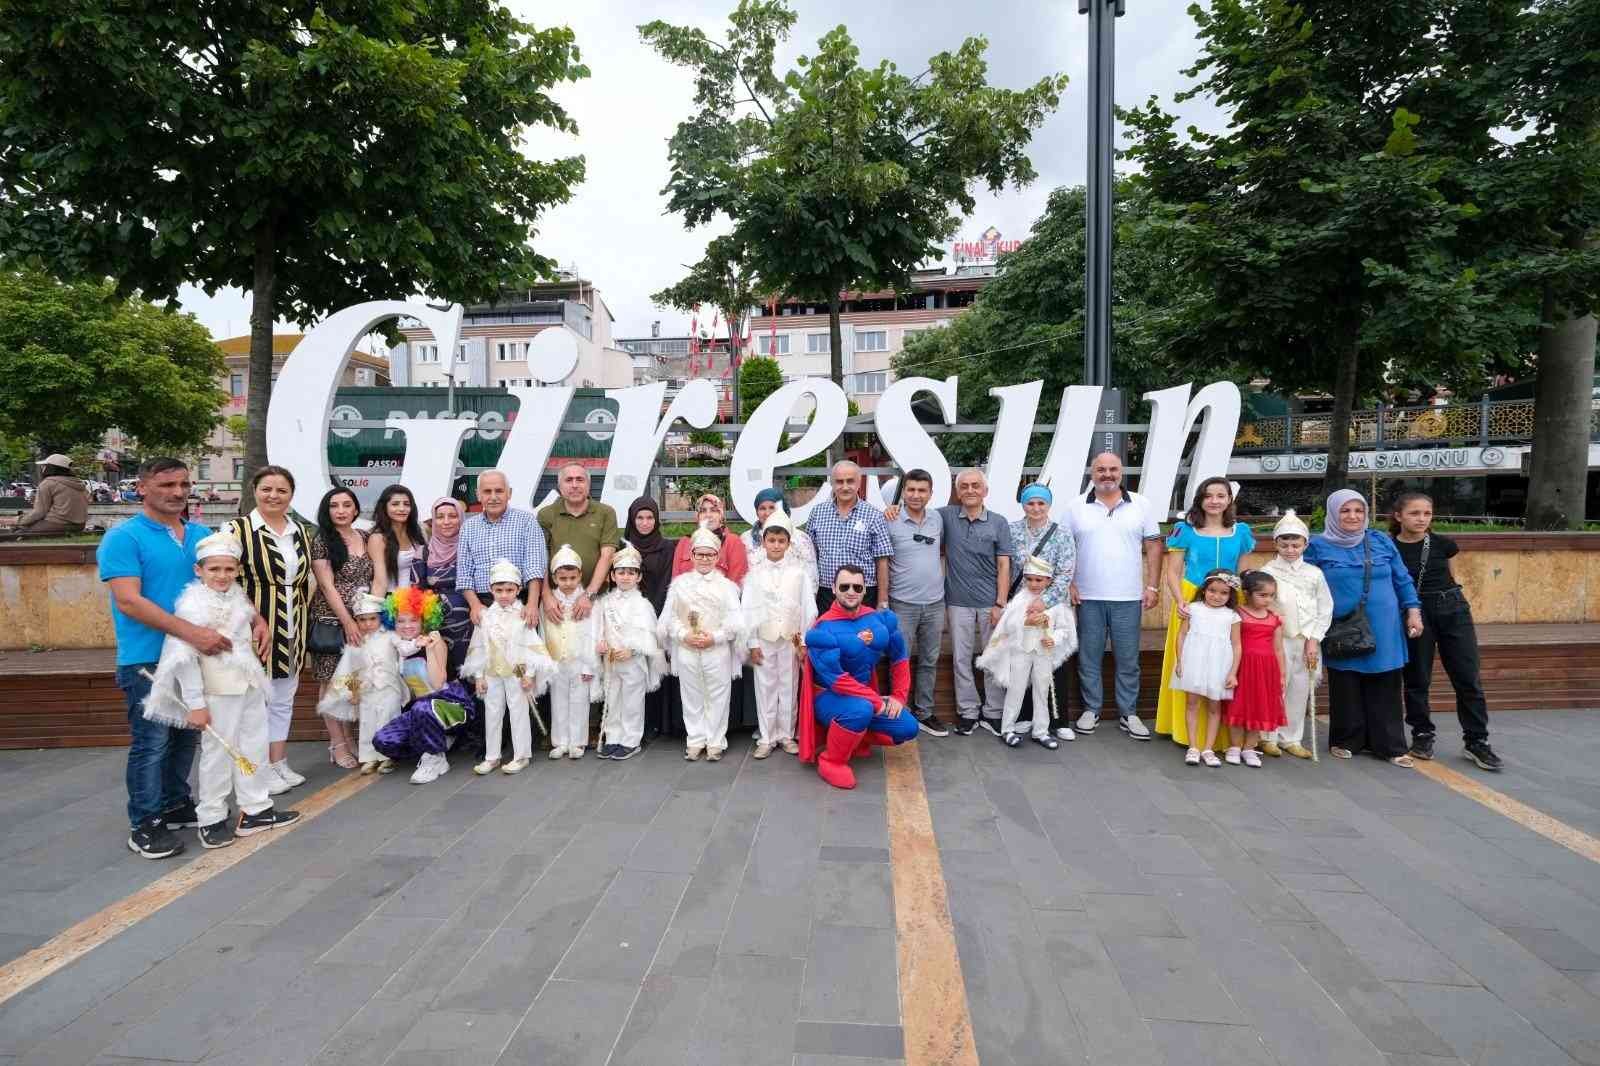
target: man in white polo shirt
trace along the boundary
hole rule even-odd
[[[1093,733],[1099,721],[1104,699],[1102,662],[1108,630],[1116,663],[1115,694],[1121,729],[1135,740],[1150,740],[1150,731],[1138,717],[1140,624],[1142,612],[1157,603],[1157,578],[1163,548],[1156,510],[1142,497],[1122,487],[1122,461],[1110,452],[1096,456],[1090,468],[1091,492],[1070,502],[1065,522],[1076,540],[1077,569],[1071,588],[1072,601],[1078,608],[1078,670],[1084,709],[1075,726],[1079,736]]]

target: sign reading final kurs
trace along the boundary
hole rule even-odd
[[[443,310],[419,302],[377,301],[344,308],[312,329],[290,355],[273,390],[266,430],[270,460],[293,471],[298,486],[293,506],[303,514],[314,513],[330,478],[327,441],[335,394],[343,369],[356,344],[380,323],[401,316],[422,322],[444,351],[456,351],[462,316],[460,304]],[[755,493],[774,484],[774,469],[819,455],[844,432],[849,403],[841,388],[826,378],[807,378],[785,384],[751,413],[733,445],[730,481],[733,506],[747,520],[753,520]],[[1145,394],[1152,408],[1138,489],[1158,505],[1172,497],[1188,435],[1199,425],[1181,505],[1186,506],[1202,479],[1226,474],[1240,417],[1241,395],[1232,382],[1214,382],[1195,392],[1188,383]],[[616,430],[611,436],[602,500],[620,513],[643,491],[669,429],[679,420],[696,429],[711,428],[717,417],[717,387],[707,379],[690,381],[663,411],[664,381],[605,391],[617,405]],[[529,507],[576,389],[559,384],[575,369],[576,350],[567,364],[535,367],[539,386],[507,388],[520,404],[497,464],[513,483],[513,504]],[[899,379],[882,394],[873,417],[879,443],[900,469],[926,468],[934,478],[933,499],[949,499],[953,473],[937,444],[912,412],[912,398],[925,393],[936,401],[945,424],[956,422],[958,377]],[[1016,498],[1036,420],[1043,383],[1034,381],[989,389],[1001,403],[987,463],[990,508],[1012,520],[1022,516]],[[462,443],[475,424],[460,418],[389,418],[386,424],[406,437],[400,480],[421,500],[449,495]],[[1066,387],[1039,481],[1055,488],[1055,512],[1063,512],[1072,493],[1085,491],[1084,474],[1096,429],[1100,387]],[[785,426],[808,399],[816,408],[810,424],[800,438],[780,448]],[[867,499],[879,507],[894,494],[895,481],[867,478]],[[795,521],[804,521],[811,504],[795,509]]]

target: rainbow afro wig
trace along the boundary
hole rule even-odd
[[[418,617],[424,632],[434,632],[442,626],[445,612],[443,600],[437,593],[414,586],[394,590],[385,597],[383,617],[386,625],[392,629],[399,614],[409,614]]]

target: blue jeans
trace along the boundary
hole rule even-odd
[[[1086,600],[1079,606],[1077,616],[1079,641],[1078,668],[1084,711],[1100,715],[1104,700],[1102,662],[1108,630],[1116,663],[1115,696],[1119,715],[1125,718],[1136,714],[1140,677],[1139,649],[1142,608],[1140,601],[1112,601]]]
[[[199,731],[171,728],[143,718],[142,705],[152,685],[144,673],[154,674],[156,663],[118,666],[115,679],[127,699],[130,733],[126,779],[130,825],[136,827],[142,822],[193,802],[188,782],[198,744]]]

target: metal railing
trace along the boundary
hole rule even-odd
[[[1349,435],[1350,445],[1377,448],[1473,443],[1479,446],[1530,442],[1533,434],[1535,404],[1531,399],[1409,407],[1383,405],[1353,412]],[[1280,415],[1241,422],[1234,449],[1239,453],[1309,450],[1325,450],[1329,443],[1331,417],[1330,413]],[[1600,440],[1600,409],[1592,414],[1591,437]]]

